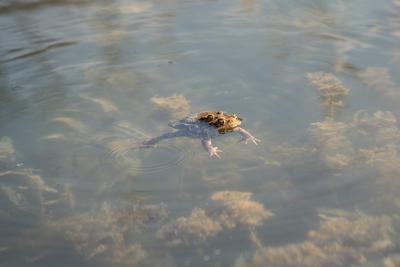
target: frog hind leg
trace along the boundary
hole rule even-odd
[[[171,132],[165,133],[161,135],[157,136],[143,142],[143,145],[148,146],[154,145],[159,142],[165,139],[169,139],[179,137],[186,136],[186,134],[182,131],[174,131],[176,132]]]

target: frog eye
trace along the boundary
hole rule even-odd
[[[209,121],[213,120],[213,116],[211,114],[207,116],[207,120]]]

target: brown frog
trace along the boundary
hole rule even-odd
[[[248,131],[240,127],[242,120],[235,114],[226,114],[221,111],[208,111],[204,112],[201,112],[192,116],[186,117],[180,120],[170,123],[169,126],[177,130],[177,131],[166,133],[143,142],[145,146],[153,145],[164,139],[179,137],[200,138],[203,146],[209,153],[210,157],[214,156],[220,158],[219,152],[223,152],[217,148],[219,147],[213,147],[211,139],[216,136],[231,132],[237,132],[242,136],[242,140],[247,144],[249,140],[256,145],[260,140],[256,138]]]

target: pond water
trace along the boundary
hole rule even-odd
[[[400,267],[400,132],[398,119],[400,115],[400,1],[247,0],[132,0],[99,1],[77,0],[4,0],[0,5],[0,266],[371,266]],[[197,138],[179,138],[163,140],[153,147],[139,147],[141,142],[171,130],[169,122],[204,110],[221,110],[239,115],[243,120],[242,126],[262,141],[258,145],[239,143],[240,137],[231,132],[213,139],[213,144],[222,150],[221,158],[210,158]]]

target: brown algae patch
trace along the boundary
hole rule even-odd
[[[79,121],[75,119],[68,117],[57,117],[51,120],[52,123],[63,125],[65,127],[78,132],[80,133],[84,133],[88,132],[88,128],[86,125]]]
[[[325,121],[321,122],[312,123],[309,131],[311,135],[316,141],[321,153],[324,161],[329,167],[336,170],[340,170],[349,165],[353,157],[354,152],[350,141],[346,135],[350,127],[349,125],[341,122],[336,122],[331,118],[326,118]]]
[[[399,89],[396,85],[391,76],[387,68],[371,67],[364,70],[357,72],[356,76],[361,82],[369,87],[375,91],[378,95],[396,105],[400,100],[400,94]]]
[[[220,232],[222,228],[219,222],[214,220],[209,217],[203,209],[195,208],[192,212],[188,217],[179,217],[175,222],[166,225],[160,229],[157,234],[157,237],[162,239],[171,238],[173,239],[168,243],[171,245],[177,245],[183,242],[186,244],[197,243],[205,240],[215,235]]]
[[[241,255],[234,266],[239,267],[246,266],[251,267],[263,266],[280,267],[336,267],[349,266],[363,264],[377,253],[385,253],[390,251],[394,248],[393,231],[393,223],[391,218],[387,216],[369,216],[357,211],[353,213],[332,211],[328,210],[319,212],[321,220],[319,229],[308,232],[308,239],[299,243],[295,243],[277,247],[259,247],[251,258],[247,259]]]
[[[349,89],[345,88],[339,79],[332,74],[331,73],[319,72],[313,72],[315,73],[311,73],[307,74],[307,78],[308,78],[310,83],[317,87],[323,98],[342,96],[348,95],[349,91]]]
[[[382,266],[387,267],[396,267],[400,266],[400,254],[394,254],[396,255],[392,255],[384,259],[383,263],[384,265]]]
[[[212,200],[222,203],[223,209],[219,217],[220,222],[229,228],[234,228],[238,224],[250,227],[254,227],[262,225],[264,221],[268,219],[273,216],[273,213],[265,209],[263,204],[250,200],[252,193],[248,192],[228,191],[222,191],[214,193],[211,197],[211,201]]]
[[[0,173],[0,199],[2,204],[0,208],[0,219],[5,220],[25,220],[29,221],[42,219],[46,215],[53,213],[58,209],[63,208],[68,210],[73,208],[75,204],[75,198],[68,185],[63,186],[59,185],[52,187],[46,184],[42,177],[33,173],[31,169],[21,169],[17,171],[6,171]]]
[[[119,12],[122,14],[132,15],[133,14],[138,14],[146,12],[150,10],[153,6],[153,4],[148,2],[139,2],[135,3],[132,3],[126,4],[119,6]]]
[[[147,259],[149,254],[137,240],[142,230],[149,224],[154,223],[166,217],[166,211],[164,205],[134,206],[128,210],[116,211],[107,204],[103,204],[100,208],[92,212],[84,213],[49,222],[43,226],[49,238],[53,235],[58,240],[60,235],[73,246],[76,251],[87,261],[97,263],[105,263],[120,266],[139,266]]]
[[[119,109],[109,100],[104,98],[99,98],[86,96],[82,95],[81,98],[90,102],[96,105],[106,114],[116,114],[120,113]]]
[[[262,204],[251,200],[252,193],[248,192],[228,191],[220,191],[213,194],[210,199],[222,205],[210,212],[208,212],[203,209],[195,208],[189,216],[185,217],[181,217],[170,223],[162,227],[157,234],[157,238],[168,240],[166,245],[174,246],[182,244],[190,245],[195,244],[199,244],[223,231],[225,228],[229,230],[241,225],[252,231],[255,227],[260,226],[268,219],[273,216],[272,212],[264,208]]]
[[[370,171],[378,175],[376,181],[383,185],[388,185],[388,181],[391,186],[400,186],[400,182],[398,178],[400,174],[400,159],[397,147],[394,145],[386,145],[388,146],[379,147],[371,149],[360,149],[358,154],[365,166],[369,167]]]
[[[353,125],[361,136],[367,140],[369,144],[376,145],[380,145],[398,141],[400,137],[400,131],[397,126],[397,118],[392,112],[388,111],[377,111],[370,116],[369,116],[367,112],[363,110],[359,110],[353,117]]]
[[[4,165],[7,166],[12,165],[16,163],[16,152],[14,148],[12,140],[9,137],[5,136],[0,138],[0,166]]]
[[[337,77],[330,73],[320,72],[315,72],[313,73],[308,73],[307,76],[309,82],[317,88],[323,100],[324,105],[327,106],[341,107],[344,105],[341,99],[341,97],[345,96],[349,94],[349,89],[347,89]]]
[[[150,97],[150,102],[154,108],[160,111],[164,114],[168,116],[170,118],[181,118],[185,116],[189,113],[190,106],[189,102],[184,95],[178,94],[179,95],[175,94],[174,95],[167,97],[161,97],[155,96],[151,98]]]

